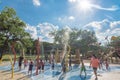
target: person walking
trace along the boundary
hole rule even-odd
[[[97,68],[99,67],[100,69],[100,66],[98,58],[94,55],[93,55],[91,59],[90,66],[91,67],[92,66],[96,79],[95,77],[95,80],[99,79],[97,77]]]
[[[86,70],[83,60],[81,58],[81,63],[80,74],[80,78],[82,73],[84,70],[85,76],[86,78],[87,73],[86,75]]]

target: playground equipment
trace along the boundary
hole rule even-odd
[[[11,48],[12,51],[14,55],[14,60],[13,67],[15,65],[16,59],[16,53],[14,47],[15,43],[13,41]]]
[[[67,48],[69,39],[69,30],[70,29],[66,28],[66,32],[65,30],[62,40],[62,44],[63,42],[64,48],[62,58],[61,65],[63,68],[63,65],[65,61],[65,57],[67,52]]]
[[[80,64],[80,60],[82,56],[80,58],[80,52],[78,48],[77,50],[76,53],[77,51],[76,56],[76,60],[77,64]]]
[[[68,46],[68,50],[65,57],[65,61],[66,71],[70,70],[69,69],[68,63],[70,62],[68,62],[70,55],[71,48],[68,44],[67,48]]]
[[[116,51],[114,50],[115,51],[110,50],[109,53],[110,54],[108,54],[103,58],[106,59],[111,56],[112,56],[112,54]]]
[[[13,53],[14,57],[12,59],[12,56],[8,55],[8,59],[10,60],[11,66],[11,71],[12,69],[11,76],[12,80],[14,77],[14,68],[16,61],[16,57],[15,44],[18,43],[22,46],[21,47],[23,47],[22,43],[18,41],[13,41],[15,42],[10,43],[12,44],[8,43],[9,48],[9,52],[10,51]],[[2,62],[3,58],[1,58],[0,63]],[[21,49],[23,50],[22,54],[24,54],[24,52],[23,48]]]
[[[14,76],[14,65],[16,64],[14,64],[11,56],[9,56],[10,61],[11,65],[12,72],[11,73],[11,77],[13,80]]]
[[[68,44],[69,38],[69,29],[67,27],[66,30],[63,36],[62,42],[64,46],[64,48],[61,62],[62,71],[60,72],[64,72],[59,76],[58,80],[62,80],[61,79],[65,73],[63,73],[67,71],[65,70],[68,69],[68,57],[65,56],[69,56],[67,54],[70,53],[71,48],[70,48]],[[67,53],[67,47],[69,47],[69,52]]]
[[[58,63],[59,59],[59,57],[58,48],[57,48],[55,56],[55,62]]]
[[[40,58],[40,48],[39,37],[38,40],[36,42],[36,48],[37,56],[36,60],[37,62],[36,75],[38,75],[38,66]]]

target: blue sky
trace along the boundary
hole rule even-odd
[[[18,16],[25,22],[27,26],[26,31],[30,32],[32,36],[32,37],[36,39],[38,37],[42,38],[42,40],[47,41],[53,41],[52,37],[48,34],[50,31],[62,28],[67,26],[68,27],[73,27],[90,30],[94,30],[96,33],[96,35],[100,42],[102,42],[107,35],[110,40],[111,35],[112,36],[119,36],[120,34],[120,0],[0,0],[0,10],[1,10],[6,6],[13,8],[16,10]]]

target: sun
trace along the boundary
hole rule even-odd
[[[90,1],[91,0],[87,1],[89,0],[80,0],[78,3],[78,8],[83,11],[90,11],[92,9],[92,5]]]
[[[90,2],[85,0],[85,1],[80,2],[80,8],[87,10],[88,9],[91,7]]]

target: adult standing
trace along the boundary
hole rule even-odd
[[[19,59],[18,63],[19,67],[19,70],[21,70],[22,63],[23,59],[23,56],[20,56]]]
[[[97,68],[100,67],[98,58],[97,58],[94,54],[91,59],[90,66],[91,67],[92,66],[95,76],[96,76],[95,80],[97,80]]]

